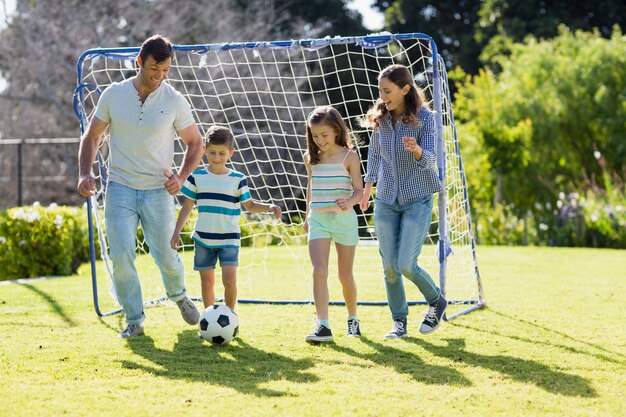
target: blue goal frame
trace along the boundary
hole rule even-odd
[[[383,47],[394,41],[421,39],[430,43],[432,54],[433,88],[433,105],[436,116],[438,139],[437,163],[439,171],[439,178],[443,185],[446,179],[446,159],[443,139],[442,100],[443,96],[441,84],[449,85],[444,65],[440,65],[441,58],[438,54],[436,44],[430,36],[420,33],[405,33],[403,34],[378,34],[359,36],[261,42],[224,43],[188,45],[172,45],[175,51],[201,54],[210,51],[226,51],[239,49],[318,48],[335,44],[356,44],[366,49]],[[83,83],[83,62],[87,59],[101,58],[110,59],[125,59],[134,58],[139,54],[140,47],[125,47],[123,48],[95,48],[84,51],[77,60],[77,86],[74,91],[73,100],[73,109],[80,122],[81,136],[88,127],[89,121],[84,111],[85,89],[94,89],[99,92],[97,86],[89,83]],[[468,225],[471,243],[471,248],[479,296],[474,300],[449,300],[450,304],[468,305],[466,309],[444,318],[450,320],[486,306],[483,294],[483,288],[476,260],[476,246],[473,233],[465,174],[463,168],[452,111],[450,113],[457,156],[459,163]],[[439,192],[438,197],[439,218],[438,227],[438,241],[439,279],[441,291],[445,296],[447,258],[452,252],[448,234],[446,211],[447,192]],[[90,245],[90,255],[93,301],[96,314],[101,317],[109,316],[122,312],[121,308],[105,312],[100,311],[96,267],[96,251],[93,216],[94,204],[91,197],[86,198]],[[238,303],[247,304],[313,304],[313,300],[270,300],[238,299]],[[105,189],[107,171],[102,156],[98,150],[97,160]],[[374,302],[358,302],[359,306],[387,306],[386,300]],[[166,301],[167,296],[145,301],[144,306],[150,306]],[[408,301],[409,305],[427,304],[425,301]],[[344,301],[331,301],[329,305],[345,305]],[[449,89],[445,89],[446,99],[451,104]],[[202,300],[198,297],[192,297],[195,301]]]

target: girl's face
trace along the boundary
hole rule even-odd
[[[410,88],[408,84],[401,88],[387,78],[380,78],[378,85],[381,100],[383,101],[388,111],[393,115],[400,115],[404,113],[405,107],[405,95],[409,92]]]
[[[311,124],[310,128],[312,135],[313,140],[322,153],[323,152],[327,151],[337,144],[336,143],[338,133],[335,128],[329,125],[325,124],[317,123],[319,124]]]

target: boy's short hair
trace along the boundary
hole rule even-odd
[[[205,137],[205,146],[214,145],[224,145],[230,149],[234,149],[235,145],[235,139],[233,134],[229,128],[222,126],[213,125],[207,130]]]

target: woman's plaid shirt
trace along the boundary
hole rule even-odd
[[[399,119],[393,128],[390,113],[381,119],[379,126],[373,133],[370,140],[368,157],[367,172],[365,179],[365,183],[376,183],[376,198],[386,204],[392,204],[396,202],[401,205],[440,191],[441,187],[436,168],[436,130],[434,113],[423,106],[417,114],[420,125],[405,124]],[[402,141],[402,137],[414,137],[423,150],[422,158],[418,160],[409,152],[405,150]]]

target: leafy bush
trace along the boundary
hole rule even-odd
[[[79,265],[89,259],[89,245],[87,219],[84,209],[69,207],[62,207],[52,204],[46,208],[34,202],[33,206],[18,207],[5,210],[0,214],[0,280],[53,275],[69,275],[76,272]]]
[[[525,235],[525,231],[524,218],[517,217],[510,206],[498,204],[495,208],[484,206],[475,209],[475,220],[479,244],[494,245],[503,245],[512,246],[523,245],[528,239]],[[530,229],[527,224],[526,235]]]

